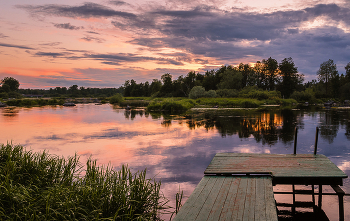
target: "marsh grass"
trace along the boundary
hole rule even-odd
[[[0,220],[160,220],[159,215],[166,207],[167,202],[160,191],[161,182],[146,178],[146,170],[132,174],[128,166],[122,166],[121,170],[116,171],[109,167],[100,167],[96,165],[96,161],[89,159],[86,164],[86,170],[81,166],[77,155],[66,159],[47,154],[46,152],[36,153],[24,150],[22,146],[2,143],[0,151]]]
[[[172,98],[168,98],[166,99],[158,100],[156,99],[151,102],[147,107],[147,110],[150,111],[165,111],[169,113],[173,113],[182,112],[186,111],[195,106],[195,101],[191,99],[184,99]]]

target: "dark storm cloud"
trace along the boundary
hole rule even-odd
[[[22,49],[33,50],[35,49],[27,46],[17,45],[12,44],[0,43],[0,47],[8,47]]]
[[[114,9],[99,4],[93,3],[85,3],[80,6],[73,6],[53,4],[43,5],[38,6],[30,5],[18,5],[15,7],[19,8],[24,9],[28,11],[33,14],[38,14],[54,16],[70,17],[74,18],[81,17],[85,18],[98,17],[116,17],[114,16],[120,17],[127,18],[131,19],[137,17],[131,13],[113,10]]]
[[[69,23],[65,23],[61,24],[54,24],[55,27],[63,29],[76,30],[82,29],[83,27],[76,26],[72,25]]]

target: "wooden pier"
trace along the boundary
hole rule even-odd
[[[343,184],[343,179],[348,176],[326,157],[324,155],[308,154],[257,154],[235,153],[217,153],[205,171],[205,175],[194,191],[176,216],[174,220],[278,220],[276,207],[272,185],[287,184],[293,185],[319,185],[318,200],[318,208],[321,208],[322,202],[322,185],[328,185],[332,186],[339,198],[339,220],[344,220],[344,216],[343,197],[344,193],[339,186]],[[313,187],[311,195],[315,195]],[[296,192],[292,191],[293,197]]]

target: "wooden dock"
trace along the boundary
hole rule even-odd
[[[174,219],[175,221],[186,220],[196,220],[200,221],[211,220],[228,220],[226,221],[239,220],[256,221],[261,220],[278,221],[276,206],[273,194],[272,182],[271,177],[265,176],[204,176],[194,191]]]
[[[319,185],[318,200],[318,207],[321,208],[322,200],[322,185],[331,185],[335,191],[339,198],[339,219],[344,221],[343,192],[338,185],[343,185],[343,179],[348,176],[323,155],[309,154],[257,154],[235,153],[217,153],[205,171],[205,175],[177,215],[174,220],[267,220],[278,220],[277,211],[272,185],[287,184],[296,185]]]

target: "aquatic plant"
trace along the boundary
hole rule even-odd
[[[0,150],[0,220],[119,220],[159,220],[159,214],[165,207],[167,202],[160,191],[161,182],[146,178],[146,170],[133,174],[127,166],[123,166],[118,172],[109,167],[100,167],[96,165],[96,161],[89,159],[86,164],[86,170],[81,166],[77,155],[66,159],[43,152],[38,154],[25,150],[22,146],[9,144],[2,144]]]

